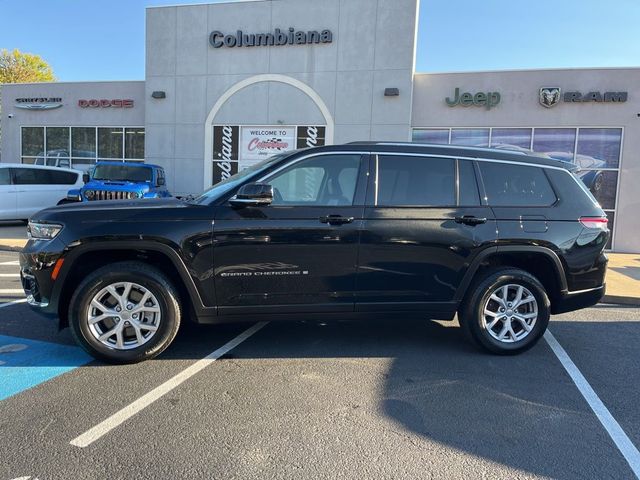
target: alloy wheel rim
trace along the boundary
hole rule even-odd
[[[536,298],[526,287],[516,284],[508,284],[499,287],[492,293],[485,304],[482,317],[482,325],[486,332],[494,339],[502,343],[514,343],[522,340],[530,334],[536,324],[538,316],[538,304]]]
[[[153,293],[143,286],[132,282],[115,282],[105,287],[92,297],[87,313],[86,320],[90,332],[95,339],[107,347],[117,350],[130,350],[145,344],[154,336],[160,326],[161,318],[161,310],[157,299]]]

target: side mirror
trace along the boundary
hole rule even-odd
[[[88,173],[84,173],[82,177],[83,181],[85,184],[89,183],[90,179],[90,175]]]
[[[166,182],[164,177],[159,177],[157,181],[157,185],[159,186],[163,186],[167,183]]]
[[[251,183],[244,185],[240,188],[235,196],[229,200],[230,204],[237,207],[248,206],[265,206],[271,204],[273,200],[273,186],[268,184],[258,183]]]

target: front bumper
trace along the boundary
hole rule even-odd
[[[53,316],[57,315],[57,294],[55,282],[52,275],[57,260],[63,256],[64,246],[57,238],[49,241],[31,239],[19,254],[21,283],[26,295],[28,304],[36,311],[43,314]]]

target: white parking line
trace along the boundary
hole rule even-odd
[[[17,300],[3,303],[0,303],[0,308],[2,308],[10,306],[16,304],[24,303],[28,300],[25,298]]]
[[[1,294],[8,295],[19,294],[24,295],[24,290],[22,289],[0,289],[0,296]]]
[[[21,274],[17,273],[10,273],[8,274],[4,273],[0,273],[0,278],[19,278]]]
[[[624,431],[597,395],[586,379],[573,362],[564,349],[548,329],[544,335],[546,341],[587,402],[594,413],[628,463],[636,477],[640,479],[640,453],[628,437]]]
[[[259,322],[208,355],[141,397],[84,433],[69,442],[72,445],[83,448],[88,446],[160,398],[234,348],[265,326],[269,322]]]
[[[8,261],[6,262],[0,262],[0,266],[19,266],[19,261]]]

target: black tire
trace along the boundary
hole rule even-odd
[[[89,275],[77,288],[70,301],[69,322],[73,336],[79,345],[95,358],[114,364],[123,364],[134,363],[150,359],[160,354],[169,346],[177,334],[181,320],[181,309],[178,292],[168,279],[158,270],[142,262],[119,262],[102,267]],[[157,330],[147,342],[137,347],[127,350],[121,350],[104,345],[91,333],[87,319],[91,300],[102,289],[115,282],[132,282],[143,287],[153,294],[157,300],[161,316],[161,320]]]
[[[78,203],[78,202],[64,198],[57,202],[57,206],[73,203]]]
[[[462,328],[467,338],[480,347],[492,353],[504,355],[512,355],[524,352],[534,346],[546,331],[550,316],[550,302],[543,285],[532,275],[521,269],[506,267],[501,267],[487,272],[473,283],[459,310],[459,320]],[[485,321],[484,308],[492,294],[499,288],[511,284],[525,287],[533,296],[537,304],[538,315],[534,325],[530,332],[519,340],[508,343],[495,339],[487,330]]]

